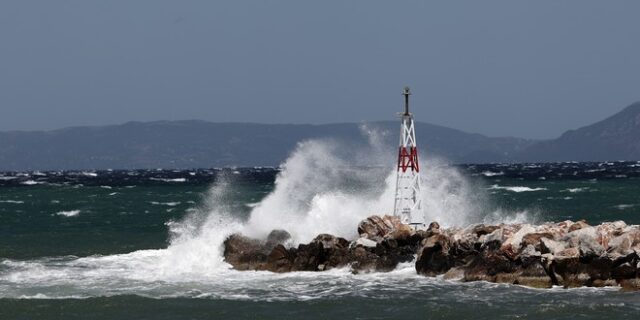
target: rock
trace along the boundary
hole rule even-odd
[[[434,221],[429,224],[427,231],[430,232],[435,232],[436,230],[440,230],[440,225],[436,222]]]
[[[558,253],[565,249],[565,245],[561,242],[545,238],[541,238],[541,252],[544,253],[549,253],[555,256]]]
[[[376,265],[378,258],[378,256],[367,250],[363,247],[357,246],[353,251],[353,259],[354,261],[351,266],[352,272],[357,273],[363,273],[374,271],[376,270]]]
[[[539,261],[535,262],[527,265],[521,269],[517,271],[514,280],[513,284],[522,285],[535,288],[548,288],[552,287],[553,283],[547,272]]]
[[[496,229],[491,233],[483,236],[479,239],[482,243],[482,247],[486,247],[488,246],[498,248],[502,245],[504,230],[503,228],[499,228],[497,229]]]
[[[374,241],[366,238],[358,238],[356,241],[352,242],[352,247],[359,246],[367,247],[371,248],[375,248],[377,245],[378,244]]]
[[[473,281],[482,280],[496,282],[496,278],[497,274],[512,273],[517,270],[517,263],[504,255],[498,250],[488,247],[486,247],[483,251],[478,254],[473,256],[472,260],[466,268],[465,273],[465,281]]]
[[[427,230],[413,230],[410,226],[401,224],[398,218],[386,216],[382,217],[372,216],[361,222],[358,227],[361,237],[349,243],[346,239],[327,234],[320,234],[309,243],[287,248],[291,237],[285,230],[273,230],[263,242],[237,234],[230,235],[224,242],[224,259],[237,270],[266,270],[274,272],[305,271],[323,271],[335,268],[350,268],[353,273],[392,271],[400,263],[415,260],[415,269],[417,273],[428,276],[444,275],[444,279],[456,279],[462,281],[475,281],[480,280],[542,288],[558,285],[566,287],[591,286],[620,286],[625,290],[640,290],[640,226],[629,226],[619,221],[590,227],[585,221],[549,223],[536,226],[527,224],[473,225],[463,228],[443,228],[433,221]]]
[[[521,228],[511,236],[505,240],[502,244],[500,248],[501,252],[506,255],[512,259],[514,259],[517,257],[521,244],[522,240],[524,236],[530,233],[535,232],[535,228],[530,225],[526,224],[521,226]]]
[[[454,263],[449,253],[450,245],[449,238],[441,234],[435,234],[427,239],[425,244],[421,250],[416,262],[415,268],[418,273],[429,276],[433,276],[447,272],[450,268],[454,266]]]
[[[500,227],[496,226],[487,226],[483,224],[479,224],[479,225],[474,226],[471,231],[473,233],[478,237],[489,234],[493,232]]]
[[[613,268],[611,276],[615,279],[617,280],[626,279],[637,278],[638,274],[637,268],[630,262],[625,262],[614,268]]]
[[[397,229],[398,229],[403,225],[401,222],[399,217],[385,215],[384,217],[376,216],[371,216],[364,220],[359,223],[358,228],[358,234],[369,239],[376,241],[380,241],[383,237]]]
[[[524,247],[530,245],[534,246],[535,250],[540,251],[541,249],[540,245],[541,243],[541,239],[544,238],[549,239],[553,239],[553,234],[552,234],[548,232],[534,232],[536,233],[531,233],[524,235],[521,241],[521,246]]]
[[[259,240],[253,239],[237,234],[233,234],[224,241],[224,253],[225,261],[233,266],[236,270],[262,270],[266,262],[268,253],[266,247]]]
[[[272,230],[267,237],[266,242],[265,244],[267,248],[273,248],[277,245],[279,244],[283,244],[291,238],[291,236],[288,231],[277,229],[276,230]]]
[[[411,238],[414,234],[414,230],[409,225],[402,224],[398,226],[394,229],[394,230],[389,233],[385,235],[385,238],[390,238],[400,242],[404,244],[409,244],[411,241],[412,243]]]
[[[585,220],[581,220],[577,222],[572,224],[568,229],[568,232],[571,232],[585,228],[590,227],[586,222]]]
[[[536,249],[533,245],[529,244],[519,253],[519,258],[523,264],[524,265],[526,265],[531,264],[535,262],[540,261],[542,255],[540,251],[536,250]]]
[[[282,244],[278,244],[272,249],[271,253],[267,256],[266,263],[266,269],[273,272],[287,272],[291,271],[295,257],[295,254],[287,250]]]
[[[450,269],[442,276],[446,280],[463,280],[464,278],[464,268],[455,267]]]
[[[321,243],[324,249],[343,248],[347,247],[348,246],[348,242],[346,239],[333,236],[334,235],[326,234],[321,234],[315,237],[313,241],[313,242],[317,242]]]
[[[627,279],[621,280],[618,282],[621,287],[623,291],[640,291],[640,281],[639,277],[634,279]]]
[[[632,247],[633,239],[630,234],[626,233],[613,238],[608,242],[607,254],[612,260],[616,260],[622,257],[625,257],[635,253]]]
[[[596,228],[589,226],[579,229],[575,230],[567,234],[562,240],[566,242],[569,246],[578,248],[581,256],[586,257],[595,257],[599,256],[603,254],[605,250],[603,246],[598,242],[598,234]]]
[[[300,244],[296,251],[296,256],[293,262],[292,266],[292,270],[299,271],[317,271],[319,266],[325,259],[324,248],[322,243],[318,241],[313,241],[308,244]]]

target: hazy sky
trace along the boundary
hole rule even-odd
[[[133,120],[199,119],[220,122],[319,123],[393,119],[402,107],[401,87],[408,84],[413,90],[413,110],[418,120],[493,136],[507,135],[534,138],[548,138],[607,117],[640,98],[640,1],[474,1],[128,1],[15,1],[0,1],[0,130],[57,128],[75,125],[115,124]]]

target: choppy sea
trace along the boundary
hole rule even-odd
[[[0,172],[0,319],[192,319],[209,318],[274,319],[289,318],[334,319],[344,318],[377,319],[417,318],[426,319],[511,319],[515,318],[552,319],[640,319],[640,293],[623,293],[614,288],[540,289],[480,282],[464,283],[416,275],[412,263],[401,265],[393,272],[353,275],[347,270],[333,270],[321,273],[303,272],[284,274],[233,271],[221,258],[222,239],[235,231],[260,238],[276,227],[288,230],[294,236],[291,245],[311,240],[318,233],[325,232],[354,239],[357,222],[369,215],[390,213],[393,203],[393,171],[383,167],[352,166],[317,145],[294,154],[279,168],[253,168],[181,170],[131,170],[19,172]],[[640,224],[640,162],[529,164],[451,165],[431,159],[422,164],[423,194],[427,219],[448,226],[478,223],[561,221],[585,219],[591,224],[622,219],[629,224]]]

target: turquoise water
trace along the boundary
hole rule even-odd
[[[385,195],[389,172],[381,169],[352,168],[325,172],[310,185],[300,183],[309,179],[291,166],[282,172],[273,169],[58,173],[0,173],[0,319],[34,319],[84,318],[107,319],[136,318],[161,319],[227,318],[391,318],[514,318],[523,317],[564,319],[587,318],[637,318],[640,314],[640,294],[588,288],[540,290],[486,283],[459,283],[417,276],[411,264],[402,265],[391,273],[352,275],[346,270],[334,270],[321,274],[304,272],[281,275],[264,272],[235,272],[221,261],[220,244],[228,233],[238,231],[257,235],[273,226],[286,225],[296,239],[304,241],[306,235],[327,231],[349,237],[356,225],[343,226],[375,212],[383,212],[389,207]],[[640,182],[636,163],[617,163],[598,171],[602,164],[549,165],[532,168],[499,165],[487,166],[434,167],[424,177],[429,218],[445,225],[510,221],[533,222],[586,219],[591,224],[621,219],[632,225],[640,223]]]

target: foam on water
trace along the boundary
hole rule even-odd
[[[528,192],[541,191],[548,190],[545,188],[533,188],[522,186],[505,186],[493,185],[488,189],[495,190],[505,190],[514,192],[518,193],[523,192]]]
[[[79,215],[81,211],[82,210],[70,210],[68,211],[61,211],[56,213],[56,215],[67,217],[74,217]]]

